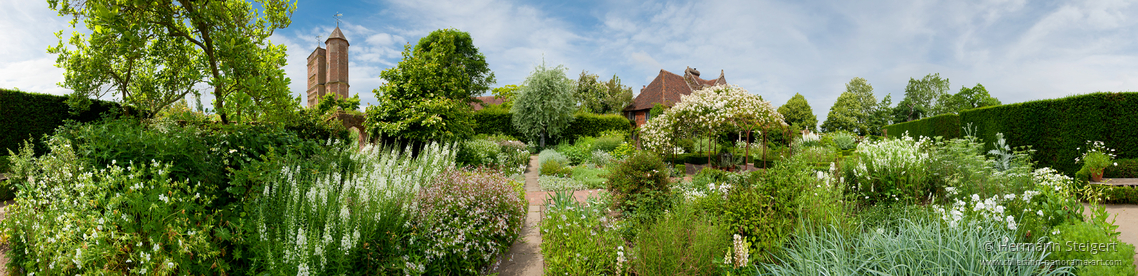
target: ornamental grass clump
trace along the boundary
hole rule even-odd
[[[892,229],[867,229],[859,234],[848,236],[841,229],[829,228],[816,232],[799,231],[784,254],[780,254],[777,262],[759,266],[762,275],[1001,275],[1069,275],[1072,267],[1063,266],[1017,265],[1032,262],[1043,263],[1048,252],[1021,250],[1000,250],[994,247],[1001,243],[1016,242],[1008,238],[1014,233],[996,223],[969,220],[962,222],[962,227],[947,227],[942,223],[917,216],[897,218],[899,227]]]
[[[448,170],[440,173],[430,185],[421,190],[416,200],[417,206],[415,231],[410,246],[422,251],[424,274],[429,275],[469,275],[484,274],[496,257],[507,250],[518,237],[526,211],[526,205],[523,184],[513,182],[499,174],[479,171],[472,172]]]

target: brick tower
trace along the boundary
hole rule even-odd
[[[349,43],[337,26],[325,42],[327,50],[319,47],[308,57],[308,107],[313,107],[317,105],[320,98],[329,93],[333,94],[340,98],[347,98],[349,94],[348,71],[348,51]]]

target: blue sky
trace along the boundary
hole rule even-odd
[[[471,0],[441,1],[397,0],[391,1],[300,1],[291,26],[276,32],[271,40],[288,46],[289,64],[286,68],[294,95],[301,95],[305,89],[305,58],[317,46],[316,35],[325,38],[337,24],[331,15],[343,13],[341,28],[350,43],[350,91],[375,104],[373,90],[383,82],[378,73],[399,63],[403,46],[439,28],[456,28],[470,33],[498,78],[497,86],[520,83],[543,58],[548,65],[565,64],[572,79],[584,70],[606,77],[617,75],[636,92],[663,69],[680,74],[686,66],[698,68],[706,78],[724,70],[726,79],[780,106],[796,93],[804,94],[821,122],[849,79],[862,76],[872,84],[879,99],[890,93],[900,102],[906,81],[936,72],[949,79],[954,92],[964,85],[982,84],[1005,104],[1101,91],[1138,91],[1138,5],[1132,1],[643,1],[547,1]],[[8,38],[0,47],[0,86],[57,94],[69,93],[54,84],[62,80],[62,70],[52,66],[55,58],[44,50],[56,41],[53,32],[66,28],[66,19],[56,16],[43,1],[0,0],[0,37]]]

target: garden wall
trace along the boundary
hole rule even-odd
[[[1113,93],[1100,92],[1057,99],[1042,100],[974,109],[961,112],[955,122],[948,116],[937,116],[914,121],[886,126],[889,134],[896,136],[908,129],[911,136],[943,136],[947,138],[954,138],[964,134],[961,128],[970,126],[976,136],[983,140],[989,150],[998,133],[1003,133],[1011,147],[1030,146],[1036,151],[1032,157],[1039,167],[1051,167],[1071,176],[1080,168],[1074,161],[1086,146],[1086,141],[1103,141],[1107,147],[1115,149],[1118,158],[1138,158],[1138,92]]]
[[[119,106],[117,103],[94,100],[88,111],[81,113],[76,116],[70,114],[70,108],[66,102],[68,97],[34,93],[4,89],[0,89],[0,143],[0,156],[8,154],[8,150],[17,151],[22,141],[31,138],[40,139],[43,135],[51,133],[67,119],[83,122],[87,122],[99,119],[102,113]],[[37,142],[36,153],[41,154],[46,151],[46,147]]]
[[[577,137],[586,136],[599,136],[603,131],[614,130],[631,131],[631,124],[628,119],[622,116],[613,114],[602,115],[592,114],[575,114],[574,119],[563,133],[561,139],[569,139],[566,141],[575,141]],[[512,136],[523,140],[524,136],[513,127],[512,118],[512,114],[507,111],[498,109],[484,109],[474,113],[474,117],[475,123],[474,130],[476,134],[503,134]]]

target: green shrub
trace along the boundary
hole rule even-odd
[[[832,142],[838,149],[843,150],[852,150],[856,148],[856,138],[854,134],[844,131],[837,131],[839,132],[827,133]]]
[[[44,94],[33,93],[4,89],[0,89],[0,134],[0,155],[7,155],[9,150],[16,152],[20,147],[22,142],[30,138],[35,140],[35,152],[41,154],[46,153],[48,148],[44,142],[39,140],[45,135],[50,135],[67,120],[73,120],[81,122],[91,122],[99,119],[105,115],[112,115],[118,112],[107,112],[119,109],[119,104],[95,99],[86,111],[76,114],[71,113],[71,108],[67,102],[69,97]]]
[[[1113,204],[1138,204],[1138,188],[1121,186],[1095,185],[1091,185],[1092,191],[1089,197],[1083,199],[1088,201],[1095,200],[1102,203]]]
[[[562,166],[568,165],[570,163],[569,159],[557,151],[552,149],[547,149],[541,151],[538,156],[538,162],[539,166],[543,166],[547,162],[551,160],[558,162]],[[540,170],[543,168],[539,168],[539,172]]]
[[[615,159],[607,152],[599,149],[593,151],[591,155],[590,162],[598,166],[603,167],[615,161]]]
[[[678,176],[682,176],[686,174],[686,165],[684,164],[677,164],[675,165],[675,169],[676,171]]]
[[[603,168],[596,167],[585,165],[573,167],[572,170],[572,178],[577,181],[582,183],[587,189],[602,189],[607,188],[607,183],[608,179],[605,177],[609,173]]]
[[[558,192],[553,196],[544,212],[544,217],[541,221],[540,231],[542,238],[541,253],[545,262],[544,272],[550,275],[625,275],[629,270],[628,260],[631,256],[626,257],[624,243],[617,229],[616,220],[606,216],[606,208],[609,204],[601,198],[591,197],[584,203],[577,202],[570,192]]]
[[[704,137],[694,141],[692,151],[693,153],[697,153],[716,152],[720,151],[722,148],[718,140],[709,140],[710,138]]]
[[[657,213],[667,209],[668,199],[671,195],[670,187],[668,181],[666,168],[660,157],[653,153],[645,151],[637,151],[631,156],[615,165],[611,170],[609,182],[609,190],[614,193],[614,203],[618,210],[628,213],[635,213],[645,219],[649,219]]]
[[[721,275],[717,259],[722,257],[729,244],[729,235],[717,224],[717,220],[709,214],[698,212],[682,203],[678,205],[656,223],[639,234],[635,240],[636,256],[633,260],[633,270],[640,275]]]
[[[719,212],[725,228],[732,234],[739,234],[751,243],[752,260],[761,261],[771,261],[776,252],[779,252],[789,236],[794,230],[797,223],[799,197],[805,185],[812,176],[799,165],[784,163],[770,169],[765,173],[758,173],[757,182],[747,187],[740,187],[729,192]],[[728,178],[732,175],[743,176],[729,173]]]
[[[626,158],[632,154],[636,150],[635,146],[629,143],[623,143],[616,148],[610,152],[613,157],[618,160],[622,160]]]
[[[614,114],[597,115],[597,114],[578,113],[574,115],[574,119],[564,131],[562,138],[568,141],[574,141],[580,137],[587,136],[598,137],[607,132],[618,131],[624,133],[630,133],[632,129],[632,124],[625,116]]]
[[[477,275],[510,247],[519,236],[527,205],[520,185],[513,185],[501,175],[476,172],[449,171],[441,173],[430,186],[424,188],[418,197],[417,229],[422,229],[415,234],[419,243],[412,242],[412,246],[421,246],[426,259],[424,273],[428,275]]]
[[[625,143],[624,138],[615,136],[603,136],[596,138],[593,142],[593,150],[600,150],[610,152],[614,150],[621,145]]]
[[[487,166],[494,167],[498,165],[497,155],[502,152],[499,144],[489,140],[483,139],[473,139],[462,142],[460,147],[456,156],[456,160],[460,165],[476,167],[481,166]]]
[[[1104,171],[1104,178],[1138,178],[1138,159],[1115,159],[1116,166],[1108,166]]]
[[[474,122],[473,127],[473,131],[477,134],[500,135],[505,135],[513,137],[525,137],[513,127],[512,120],[512,113],[505,109],[497,108],[486,108],[472,113],[472,118]]]
[[[589,137],[582,137],[582,139],[578,139],[576,144],[561,143],[557,147],[557,151],[565,155],[571,162],[571,164],[581,164],[587,162],[591,156],[592,150],[592,143],[593,138]]]
[[[570,191],[583,190],[587,188],[584,184],[573,178],[557,175],[541,175],[538,179],[538,184],[542,191]]]
[[[1138,93],[1125,92],[1121,93],[1094,93],[1055,99],[1042,100],[973,109],[960,112],[958,122],[954,124],[945,119],[928,118],[901,124],[886,126],[891,137],[900,135],[902,125],[910,125],[910,136],[929,136],[960,137],[962,128],[967,128],[986,143],[986,149],[992,149],[991,142],[995,142],[997,133],[1016,133],[1015,137],[1010,137],[1007,142],[1011,147],[1030,146],[1035,150],[1031,159],[1038,162],[1038,167],[1050,167],[1072,176],[1080,167],[1075,161],[1082,153],[1079,148],[1084,146],[1085,141],[1103,141],[1119,152],[1119,158],[1135,158],[1138,153],[1138,128],[1133,127],[1138,123],[1138,118],[1130,116],[1138,106]],[[935,130],[931,133],[926,131],[913,131],[917,128]]]
[[[1075,221],[1055,227],[1049,240],[1058,246],[1048,258],[1050,260],[1079,260],[1089,262],[1099,261],[1118,262],[1117,264],[1107,263],[1077,266],[1074,271],[1080,275],[1134,275],[1135,267],[1133,260],[1135,249],[1133,245],[1122,242],[1118,239],[1118,232],[1113,230],[1119,226],[1109,225],[1105,222],[1106,211],[1100,205],[1098,212],[1100,217],[1089,222]]]
[[[549,160],[541,164],[540,175],[551,176],[568,177],[571,173],[571,168],[563,164],[557,160]]]
[[[216,211],[209,208],[211,197],[203,194],[204,187],[194,185],[184,178],[173,178],[174,166],[160,162],[116,162],[103,166],[92,166],[75,151],[71,141],[64,139],[52,139],[48,141],[51,152],[40,158],[33,158],[30,144],[13,157],[18,165],[14,178],[22,188],[3,223],[4,231],[13,250],[8,253],[8,271],[23,271],[54,275],[91,274],[166,273],[215,274],[219,271],[210,266],[218,263],[223,250],[215,240],[224,228],[218,227]]]

